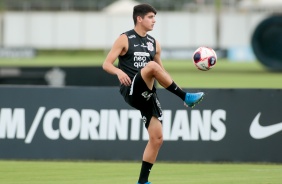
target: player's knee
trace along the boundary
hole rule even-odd
[[[160,69],[161,71],[161,68],[159,64],[155,62],[152,61],[148,63],[147,64],[146,66],[152,73],[159,72]]]
[[[149,140],[153,143],[151,144],[154,144],[155,147],[161,147],[161,146],[163,142],[163,136],[161,135],[153,137]]]
[[[158,146],[161,146],[163,143],[163,136],[159,137],[158,136],[158,141],[157,142]]]
[[[161,146],[163,143],[163,137],[161,136],[162,137],[158,137],[156,141],[156,146],[161,147]]]

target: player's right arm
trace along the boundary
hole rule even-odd
[[[122,34],[114,43],[103,64],[103,69],[109,73],[117,76],[121,84],[128,86],[131,84],[131,81],[128,75],[120,69],[115,66],[114,63],[118,57],[119,55],[123,55],[127,52],[128,48],[128,39],[126,35],[124,34]]]

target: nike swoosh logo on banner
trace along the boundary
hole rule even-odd
[[[282,131],[282,122],[273,125],[263,126],[259,124],[259,120],[261,113],[258,113],[257,115],[252,122],[249,131],[251,136],[255,139],[262,139],[270,136],[274,134],[280,132],[278,131]]]

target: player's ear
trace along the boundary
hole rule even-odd
[[[142,22],[143,18],[141,16],[137,16],[137,22]]]

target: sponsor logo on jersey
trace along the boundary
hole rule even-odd
[[[135,38],[137,37],[135,35],[131,35],[127,37],[130,39]]]
[[[154,48],[152,43],[151,42],[147,42],[147,49],[152,52],[153,50],[154,52]]]
[[[141,45],[141,47],[147,48],[147,44],[146,46],[143,42]]]
[[[146,52],[134,52],[134,56],[148,57],[150,56],[150,54]]]
[[[148,62],[148,59],[147,59],[150,55],[149,53],[145,52],[134,52],[134,66],[137,68],[141,68],[145,67]]]

